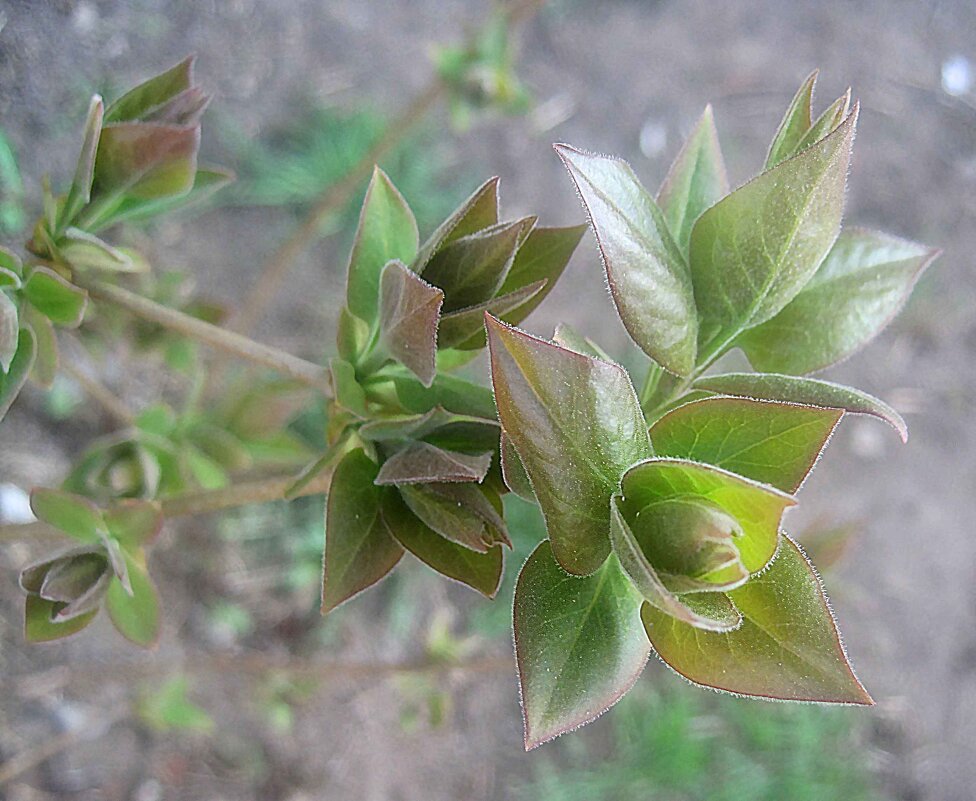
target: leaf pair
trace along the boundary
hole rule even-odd
[[[88,626],[104,602],[114,626],[126,638],[143,647],[151,647],[157,640],[160,627],[158,595],[146,570],[144,549],[157,535],[163,523],[158,505],[140,501],[124,501],[101,510],[83,497],[53,490],[34,490],[30,504],[37,517],[84,544],[25,568],[21,573],[20,584],[27,596],[25,610],[25,634],[29,642],[43,642],[68,636]]]

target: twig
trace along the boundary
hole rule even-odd
[[[325,368],[273,347],[259,343],[249,338],[203,321],[119,287],[97,282],[79,281],[96,298],[116,304],[141,317],[242,359],[257,363],[300,381],[325,393],[327,397],[331,397],[332,387]]]
[[[96,722],[94,732],[92,724],[68,731],[45,740],[45,741],[16,755],[0,766],[0,787],[56,755],[83,741],[95,739],[105,733],[116,723],[128,717],[129,709],[117,709],[104,718]]]
[[[62,360],[60,367],[70,378],[78,384],[85,394],[95,401],[118,423],[126,427],[131,426],[134,421],[134,415],[125,403],[94,377],[78,367],[72,361]]]

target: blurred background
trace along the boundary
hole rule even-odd
[[[435,97],[380,161],[417,211],[422,236],[487,176],[501,175],[504,218],[538,212],[544,224],[569,225],[584,219],[573,190],[550,145],[558,140],[628,158],[648,188],[655,188],[706,102],[712,103],[734,186],[755,174],[786,104],[805,75],[820,66],[819,109],[851,84],[862,105],[845,220],[945,248],[899,319],[872,346],[826,375],[887,399],[907,418],[913,434],[907,447],[875,420],[846,419],[786,523],[820,566],[854,666],[878,705],[868,711],[741,701],[690,687],[653,660],[635,690],[601,720],[525,755],[509,626],[516,569],[543,532],[535,509],[510,499],[513,540],[503,592],[491,604],[414,563],[324,620],[317,612],[322,539],[322,499],[262,506],[168,525],[150,564],[163,594],[166,624],[159,650],[147,655],[127,646],[103,620],[75,639],[47,646],[24,646],[16,573],[38,550],[30,543],[0,544],[0,799],[587,799],[971,799],[976,773],[976,544],[971,525],[976,455],[976,272],[976,7],[970,2],[712,2],[554,0],[526,14],[516,35],[520,86],[492,114]],[[198,298],[229,308],[239,304],[265,261],[327,187],[341,180],[434,81],[436,56],[486,24],[492,7],[484,2],[337,0],[0,0],[0,240],[20,243],[37,214],[41,175],[66,185],[91,93],[110,96],[196,52],[198,81],[215,96],[204,120],[204,157],[235,169],[239,180],[204,209],[119,234],[148,254],[156,272],[174,271]],[[58,484],[85,444],[113,426],[71,379],[59,379],[51,392],[27,391],[0,427],[0,509],[7,520],[18,520],[29,487]],[[330,353],[351,232],[365,179],[326,220],[254,330],[259,338],[315,360]],[[594,242],[588,234],[561,283],[525,327],[545,336],[566,320],[625,363],[640,363],[609,303]],[[139,408],[181,391],[181,378],[167,378],[162,354],[103,353],[95,367],[102,382]]]

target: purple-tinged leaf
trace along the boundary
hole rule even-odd
[[[534,227],[519,249],[507,276],[498,292],[500,296],[542,280],[546,282],[543,288],[523,304],[506,313],[497,315],[510,324],[517,325],[530,315],[552,290],[563,273],[588,226],[584,224],[568,227]]]
[[[83,142],[72,183],[59,215],[58,229],[62,230],[70,224],[85,205],[90,202],[96,154],[104,117],[104,104],[102,98],[97,94],[92,97],[85,125]]]
[[[786,375],[759,373],[732,373],[706,376],[695,381],[693,388],[727,395],[840,409],[851,414],[861,414],[873,416],[884,421],[897,431],[903,442],[907,442],[908,432],[906,423],[898,412],[882,401],[862,391],[823,380]]]
[[[682,458],[713,465],[791,493],[796,492],[816,463],[843,414],[843,410],[798,404],[730,397],[711,397],[684,404],[667,413],[651,427],[650,434],[655,452],[661,456]]]
[[[694,606],[685,603],[685,595],[679,598],[664,584],[656,569],[644,553],[619,508],[618,499],[614,498],[611,503],[611,540],[614,552],[623,571],[643,598],[654,607],[668,615],[696,628],[709,631],[732,631],[741,624],[741,617],[729,599],[721,592],[702,593],[691,600]]]
[[[780,312],[808,283],[832,247],[840,229],[850,157],[858,111],[856,107],[837,130],[819,142],[732,192],[700,216],[692,231],[689,260],[694,284],[694,294],[700,320],[699,361],[705,365],[725,351],[742,331],[765,322]]]
[[[508,489],[525,500],[535,502],[535,495],[531,483],[515,447],[503,429],[500,435],[500,461],[503,480]]]
[[[804,289],[774,318],[740,336],[736,343],[746,354],[754,368],[760,371],[799,374],[814,372],[847,358],[880,333],[902,308],[920,275],[941,252],[916,243],[863,229],[847,229],[842,231],[824,262]]]
[[[432,285],[408,269],[401,261],[391,261],[383,270],[380,289],[381,299],[380,322],[381,342],[388,352],[416,375],[424,386],[430,387],[436,375],[436,358],[439,316],[444,299],[442,290]]]
[[[536,222],[536,217],[528,217],[516,221],[499,223],[484,230],[459,238],[446,245],[433,256],[422,273],[424,279],[444,291],[444,312],[451,312],[480,304],[492,298],[498,292],[509,272],[518,249]]]
[[[205,94],[199,87],[192,87],[181,92],[162,104],[149,111],[142,117],[142,121],[178,125],[194,125],[198,124],[211,99],[209,95]]]
[[[97,608],[81,615],[62,621],[55,619],[59,611],[64,608],[65,604],[48,601],[37,595],[30,595],[26,598],[25,607],[25,638],[28,643],[40,643],[53,641],[69,636],[85,628],[93,619],[97,613]]]
[[[373,327],[378,318],[381,275],[388,263],[394,260],[409,264],[416,254],[418,239],[416,222],[410,207],[385,173],[377,167],[374,171],[363,204],[348,267],[347,290],[347,305],[352,313]]]
[[[44,599],[57,602],[70,603],[91,588],[108,570],[108,563],[104,554],[96,552],[85,552],[70,558],[64,558],[51,565],[47,571],[37,592]]]
[[[683,253],[687,253],[692,227],[699,216],[729,192],[729,184],[716,129],[711,105],[708,105],[679,152],[658,192],[657,201],[675,241]]]
[[[640,348],[669,372],[684,376],[694,368],[698,325],[690,270],[669,230],[665,218],[652,196],[640,183],[630,166],[620,159],[586,153],[566,145],[556,145],[557,152],[569,171],[586,208],[605,267],[612,297],[625,328]]]
[[[449,451],[424,442],[414,442],[389,457],[382,466],[375,481],[379,485],[426,484],[436,482],[481,482],[487,473],[491,463],[491,452],[474,455]]]
[[[494,598],[500,585],[503,567],[503,553],[501,545],[496,545],[481,553],[449,541],[432,530],[413,515],[396,493],[388,493],[383,500],[382,513],[389,530],[395,539],[416,557],[441,574],[469,586],[489,598]]]
[[[484,323],[484,316],[486,312],[502,319],[510,312],[533,300],[545,288],[546,282],[541,280],[507,294],[503,294],[477,305],[445,314],[441,317],[438,333],[438,348],[457,348],[465,350],[479,349],[485,346],[486,338]]]
[[[7,373],[18,348],[19,332],[19,321],[17,305],[13,301],[5,292],[0,291],[0,373]]]
[[[800,142],[812,125],[812,97],[819,71],[815,69],[804,81],[793,98],[782,120],[771,144],[764,169],[769,170],[796,153]]]
[[[114,626],[124,637],[135,644],[145,648],[153,648],[157,643],[161,629],[161,619],[158,594],[143,562],[128,554],[124,555],[130,587],[126,587],[120,580],[114,580],[110,583],[106,596],[106,608]]]
[[[499,177],[493,177],[484,183],[445,220],[421,246],[411,266],[414,272],[422,274],[432,257],[450,242],[494,225],[498,222],[498,193]]]
[[[348,453],[338,465],[332,480],[327,502],[326,532],[322,600],[322,614],[327,613],[386,576],[401,559],[404,550],[392,537],[380,513],[381,496],[387,491],[373,484],[379,469],[360,448]]]
[[[610,500],[624,471],[652,453],[646,427],[635,392],[626,373],[617,365],[593,359],[531,336],[487,316],[494,391],[501,425],[515,446],[533,486],[546,521],[554,555],[564,570],[581,576],[594,572],[609,554]]]
[[[640,610],[646,632],[656,652],[670,667],[696,684],[737,694],[784,700],[870,705],[874,703],[851,670],[817,573],[794,542],[784,535],[778,554],[767,570],[729,594],[744,618],[741,627],[730,633],[704,632],[679,621],[646,604]]]
[[[404,485],[398,488],[402,498],[411,511],[423,522],[440,535],[458,544],[479,552],[484,552],[493,545],[502,544],[512,547],[501,511],[500,497],[487,486],[477,486],[467,483],[432,483],[424,485]]]
[[[28,328],[21,328],[19,333],[17,350],[12,359],[5,374],[0,376],[0,420],[2,420],[18,395],[29,375],[36,355],[36,338],[32,330]]]
[[[715,467],[681,459],[655,458],[637,464],[625,473],[621,482],[622,493],[621,510],[627,519],[634,520],[648,505],[689,495],[713,503],[739,523],[743,533],[735,542],[742,561],[750,574],[762,570],[769,562],[777,548],[780,522],[786,508],[795,505],[793,497],[777,489]]]
[[[200,128],[194,127],[135,122],[106,124],[100,138],[95,165],[93,194],[108,195],[124,194],[139,199],[153,199],[175,195],[184,195],[192,189],[197,166],[197,155],[200,139]]]
[[[88,295],[86,291],[72,284],[53,271],[45,267],[35,267],[24,284],[22,291],[27,300],[40,312],[56,324],[67,327],[76,327],[81,323],[87,304]]]
[[[157,108],[193,85],[193,68],[194,58],[192,54],[170,69],[149,79],[130,90],[109,106],[105,114],[106,122],[132,121],[142,119],[147,113]]]
[[[548,541],[541,542],[520,571],[515,591],[513,624],[525,730],[525,746],[528,750],[593,720],[618,701],[633,685],[644,668],[650,650],[638,617],[642,598],[619,567],[616,557],[609,557],[595,573],[584,578],[567,575],[557,564]]]

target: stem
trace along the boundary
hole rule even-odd
[[[77,367],[72,361],[62,360],[60,367],[90,398],[98,403],[111,418],[124,427],[128,427],[134,424],[134,414],[125,403],[94,377]]]
[[[327,493],[333,472],[327,469],[304,486],[297,489],[286,498],[285,492],[292,488],[296,480],[293,474],[258,480],[242,482],[218,489],[186,493],[162,499],[160,503],[163,514],[166,518],[204,514],[249,505]],[[0,525],[0,541],[26,541],[48,536],[54,531],[50,525],[39,521],[29,523]]]
[[[332,394],[332,386],[325,368],[273,347],[262,344],[242,335],[213,325],[119,287],[97,282],[76,279],[76,282],[85,287],[96,298],[114,303],[136,315],[230,354],[269,368],[302,382],[321,391],[329,398]]]
[[[274,298],[291,266],[314,239],[324,220],[343,207],[376,164],[401,142],[407,133],[422,120],[443,94],[445,88],[439,79],[434,79],[388,127],[384,135],[374,144],[357,164],[336,183],[326,188],[319,197],[306,218],[270,256],[232,323],[234,330],[246,332],[254,326]]]

